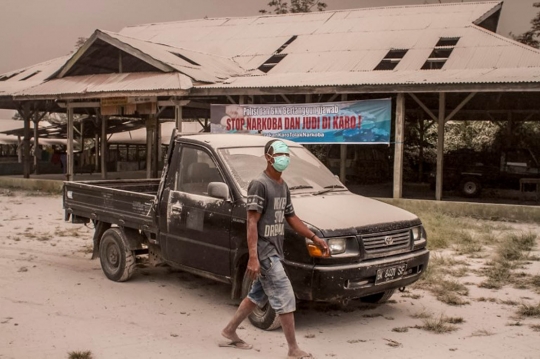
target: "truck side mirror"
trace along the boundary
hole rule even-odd
[[[228,185],[222,182],[210,182],[208,185],[207,192],[209,196],[220,199],[227,200],[229,199],[229,190]]]

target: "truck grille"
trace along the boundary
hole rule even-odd
[[[407,250],[410,244],[411,238],[409,228],[400,230],[382,233],[366,234],[361,236],[366,254],[376,254],[383,253],[400,249],[404,249]]]

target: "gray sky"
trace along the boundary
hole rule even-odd
[[[1,31],[0,36],[0,74],[64,55],[71,51],[78,37],[89,37],[97,28],[116,32],[126,26],[131,25],[207,17],[220,17],[257,15],[259,9],[265,8],[269,0],[0,0],[1,7],[0,16]],[[530,21],[538,10],[531,5],[537,0],[505,0],[498,32],[507,37],[509,32],[522,33],[530,28]],[[326,0],[329,10],[393,5],[424,4],[425,0]],[[460,0],[441,0],[443,3],[456,2]],[[437,3],[439,0],[426,0],[431,3]]]

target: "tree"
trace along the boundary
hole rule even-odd
[[[327,4],[321,1],[315,0],[291,0],[290,6],[286,1],[280,0],[272,0],[268,3],[268,7],[270,7],[270,11],[263,9],[259,10],[260,13],[265,14],[271,13],[275,14],[298,13],[302,13],[311,12],[313,8],[317,8],[318,11],[322,11],[327,8]]]
[[[535,48],[540,48],[540,12],[538,12],[536,16],[530,22],[532,26],[531,29],[519,35],[515,35],[510,33],[513,39],[517,41]],[[540,2],[537,2],[532,5],[537,8],[540,8]]]
[[[78,38],[75,44],[74,49],[69,53],[74,53],[76,51],[81,47],[82,47],[87,40],[89,38],[83,37],[78,37]]]

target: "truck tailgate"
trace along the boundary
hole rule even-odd
[[[66,217],[70,214],[78,217],[87,218],[133,228],[152,231],[156,230],[154,215],[154,203],[160,181],[159,179],[143,180],[110,180],[96,181],[64,182],[64,189],[63,198]]]

